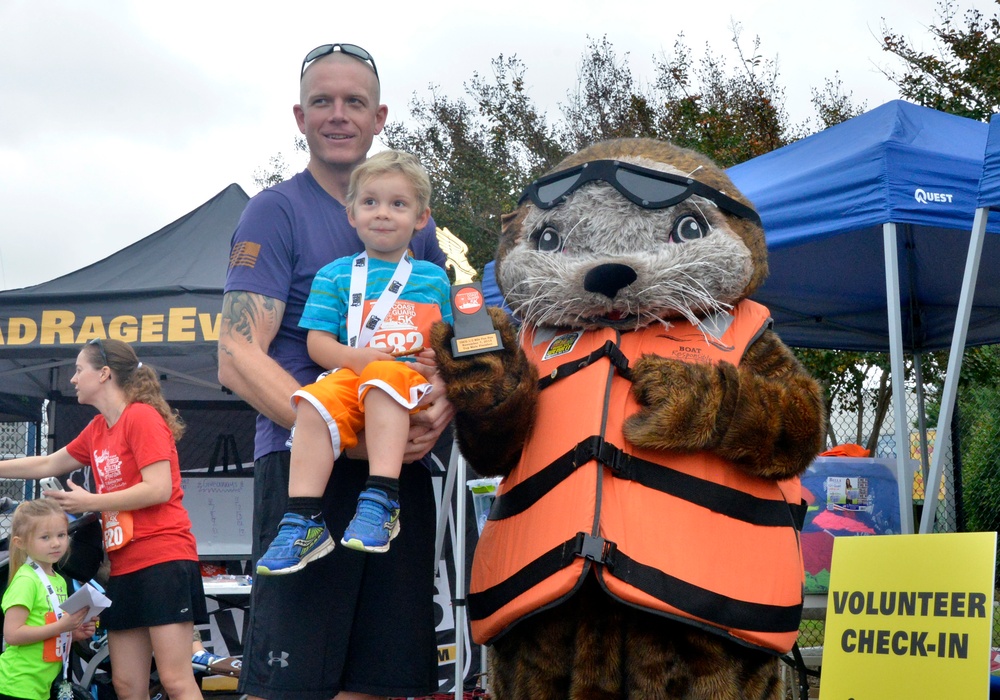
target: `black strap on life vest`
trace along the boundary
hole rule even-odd
[[[736,489],[705,480],[625,453],[621,449],[598,436],[592,436],[582,441],[543,469],[510,489],[496,499],[488,516],[490,520],[501,520],[525,511],[581,466],[595,460],[609,469],[618,478],[633,480],[648,488],[664,492],[721,514],[756,525],[772,527],[788,527],[801,522],[804,516],[803,504],[788,504],[783,501],[760,498]]]
[[[684,612],[721,627],[766,633],[785,633],[798,628],[802,605],[780,606],[740,601],[694,585],[633,560],[619,550],[615,543],[581,532],[574,537],[546,552],[503,581],[483,591],[469,593],[468,606],[472,620],[485,619],[499,611],[506,603],[534,587],[580,558],[588,559],[602,565],[613,576]]]
[[[504,604],[537,585],[571,564],[579,557],[607,565],[614,560],[615,544],[579,531],[577,535],[543,554],[522,568],[509,578],[481,592],[470,593],[468,597],[468,607],[472,619],[484,619],[497,612]]]
[[[548,375],[539,379],[538,386],[539,390],[544,389],[556,381],[569,376],[603,358],[607,357],[620,375],[631,381],[631,372],[628,359],[616,344],[608,339],[602,346],[582,359],[574,360],[560,365]]]
[[[787,633],[798,629],[800,623],[802,604],[783,606],[749,602],[732,598],[697,586],[632,559],[616,548],[613,565],[607,568],[613,576],[686,613],[727,629],[742,630],[766,633]]]

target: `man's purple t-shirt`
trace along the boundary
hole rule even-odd
[[[232,238],[232,248],[224,292],[245,291],[273,298],[286,303],[279,331],[270,346],[269,355],[301,384],[311,383],[322,370],[310,359],[306,345],[307,330],[298,326],[316,271],[338,258],[362,252],[364,245],[348,222],[344,206],[322,189],[307,169],[291,178],[259,193],[248,202]],[[289,431],[258,414],[256,429],[254,460],[274,451],[285,451]],[[446,258],[437,241],[435,224],[432,218],[427,226],[414,236],[411,246],[414,256],[444,267]]]

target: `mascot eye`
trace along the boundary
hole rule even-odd
[[[555,229],[547,227],[536,236],[535,240],[537,249],[542,252],[558,252],[562,250],[563,244],[561,237]]]
[[[670,235],[670,240],[677,243],[681,243],[696,240],[705,237],[708,231],[708,226],[706,222],[700,218],[689,214],[681,217],[675,222]]]

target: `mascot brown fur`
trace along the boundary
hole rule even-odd
[[[797,477],[820,450],[824,417],[820,388],[769,327],[766,310],[746,300],[767,276],[767,253],[759,219],[720,168],[697,153],[655,140],[627,139],[598,143],[562,161],[504,221],[496,267],[498,283],[521,326],[520,330],[498,309],[489,310],[505,346],[502,352],[452,358],[450,327],[437,325],[432,341],[454,407],[460,449],[477,473],[505,477],[476,551],[469,600],[474,636],[491,648],[491,688],[497,700],[604,699],[776,700],[782,696],[778,655],[792,646],[801,610],[801,560],[793,512],[798,505]],[[552,176],[585,163],[577,178]]]

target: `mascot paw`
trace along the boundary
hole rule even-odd
[[[632,393],[642,407],[656,407],[674,403],[691,390],[689,383],[692,379],[690,370],[694,368],[694,365],[660,357],[645,355],[632,367]]]
[[[449,401],[460,411],[478,413],[490,410],[512,395],[520,385],[537,383],[537,374],[518,346],[516,329],[502,309],[490,307],[489,311],[494,326],[500,333],[503,350],[457,358],[452,356],[451,341],[454,335],[453,329],[445,323],[438,323],[432,328],[431,342],[436,354],[439,372],[447,384]]]
[[[644,356],[633,366],[633,394],[642,408],[625,422],[625,434],[628,440],[641,447],[690,451],[710,447],[717,438],[720,414],[725,395],[725,388],[720,367],[707,364],[687,363],[655,356]]]

